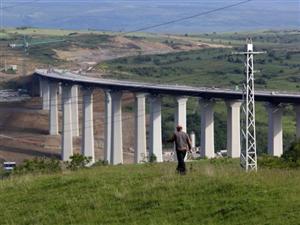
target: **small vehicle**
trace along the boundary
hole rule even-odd
[[[3,165],[3,169],[6,171],[12,171],[16,166],[16,162],[4,162]]]

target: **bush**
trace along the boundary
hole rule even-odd
[[[0,169],[0,180],[2,180],[8,177],[9,177],[10,173],[10,171],[5,171],[4,169]]]
[[[157,160],[157,159],[156,155],[152,153],[149,158],[149,162],[152,163],[156,162]]]
[[[293,142],[290,147],[289,150],[283,153],[282,158],[287,162],[293,166],[298,167],[300,166],[300,140]]]
[[[262,78],[257,78],[259,79],[255,79],[255,84],[258,84],[263,85],[267,84],[266,80]]]
[[[32,160],[25,160],[23,164],[16,166],[12,172],[12,174],[26,174],[31,173],[35,174],[36,173],[40,174],[60,172],[62,170],[60,161],[57,159],[51,158],[53,159],[41,158],[35,158]]]
[[[290,148],[286,151],[285,151],[281,157],[276,157],[272,156],[264,155],[258,158],[258,162],[260,166],[271,168],[299,168],[300,166],[300,140],[293,142]]]
[[[90,163],[92,158],[91,157],[87,157],[80,154],[74,154],[74,155],[70,157],[70,161],[66,163],[67,165],[67,169],[74,170],[78,170],[78,169],[87,167],[89,163]]]
[[[107,166],[109,164],[107,160],[100,160],[96,162],[92,165],[93,167],[98,166]]]
[[[259,167],[276,168],[287,168],[288,166],[282,158],[268,155],[266,155],[265,154],[259,157],[258,158],[258,165]]]

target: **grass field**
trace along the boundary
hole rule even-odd
[[[97,225],[104,224],[115,225],[119,224],[138,225],[142,224],[149,225],[185,224],[187,225],[198,224],[258,225],[295,225],[300,223],[300,170],[261,169],[256,173],[246,173],[240,169],[237,161],[205,161],[188,162],[189,173],[185,176],[175,174],[175,164],[171,163],[135,165],[105,166],[82,170],[75,172],[65,172],[64,174],[16,177],[8,180],[0,181],[0,216],[2,225],[49,224]]]

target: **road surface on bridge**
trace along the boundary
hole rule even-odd
[[[159,84],[139,82],[131,81],[108,79],[90,77],[82,75],[69,72],[65,72],[56,70],[49,72],[46,70],[41,69],[37,69],[34,74],[43,78],[55,81],[66,83],[72,83],[84,86],[96,87],[104,89],[117,90],[125,90],[135,92],[143,92],[151,94],[163,94],[181,96],[195,96],[205,98],[212,98],[230,100],[238,99],[242,99],[243,95],[241,91],[219,88],[195,87],[191,86],[179,85],[173,85]],[[258,90],[255,94],[255,101],[261,101],[275,103],[300,103],[300,92],[296,93],[280,91],[264,91]]]

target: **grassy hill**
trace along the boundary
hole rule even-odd
[[[229,48],[210,48],[186,52],[179,52],[160,55],[140,56],[118,59],[99,64],[99,68],[107,68],[108,74],[122,79],[141,80],[162,83],[171,83],[184,84],[196,86],[220,87],[235,88],[236,85],[241,87],[243,80],[243,64],[244,58],[233,54],[233,52],[240,51],[244,51],[245,40],[250,36],[253,40],[255,50],[260,50],[267,51],[267,54],[256,56],[254,64],[256,72],[256,89],[266,89],[292,91],[300,91],[300,66],[299,62],[300,58],[300,31],[264,31],[266,32],[215,34],[204,34],[197,36],[186,37],[187,40],[191,40],[208,43],[227,45]],[[166,39],[163,41],[173,47],[180,43],[180,40]]]
[[[226,224],[231,225],[240,224],[247,225],[260,224],[292,225],[299,224],[300,198],[300,170],[261,169],[256,173],[246,173],[240,169],[237,161],[203,160],[188,163],[189,173],[185,176],[175,175],[175,164],[171,163],[133,165],[103,166],[60,174],[35,176],[31,175],[0,181],[0,212],[1,224],[6,225],[41,224],[45,225],[64,224],[82,225],[105,224],[113,225],[122,224],[138,225],[143,224],[148,225],[191,224]]]

